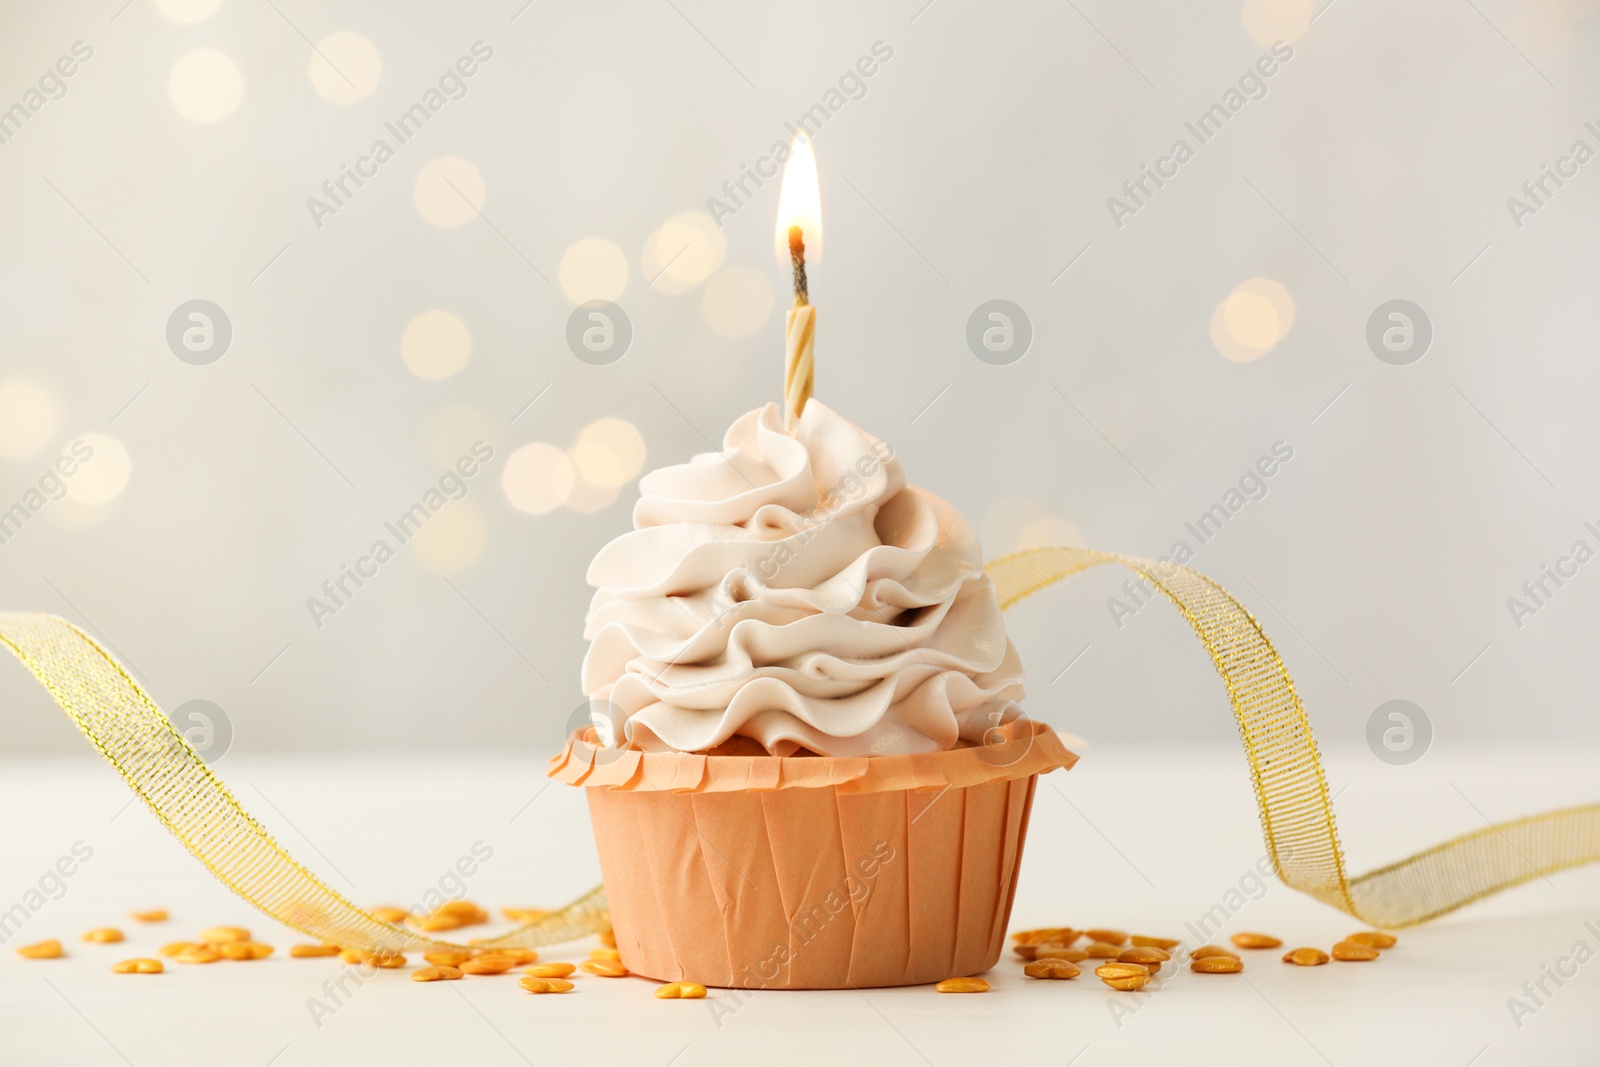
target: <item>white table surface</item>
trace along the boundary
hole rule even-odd
[[[1581,941],[1600,950],[1600,866],[1553,875],[1412,932],[1377,963],[1290,968],[1270,952],[1248,955],[1242,977],[1201,977],[1178,969],[1154,994],[1112,993],[1088,975],[1074,982],[1029,982],[1009,959],[989,975],[993,993],[955,998],[919,988],[848,992],[762,992],[720,1019],[706,1002],[656,1001],[646,980],[583,978],[569,996],[530,997],[508,976],[419,985],[404,971],[382,971],[318,1026],[307,1004],[343,966],[338,960],[286,958],[299,934],[278,928],[214,882],[128,793],[111,770],[90,758],[0,762],[0,908],[9,908],[78,840],[94,850],[60,896],[30,917],[0,955],[0,1064],[271,1065],[467,1062],[482,1065],[622,1061],[642,1067],[768,1062],[969,1066],[1004,1059],[1038,1064],[1214,1063],[1490,1065],[1600,1062],[1600,958],[1586,963],[1518,1027],[1507,1002]],[[495,850],[467,888],[482,905],[562,903],[599,878],[581,794],[543,781],[538,756],[499,755],[224,758],[216,768],[248,807],[307,865],[363,904],[411,903],[479,840]],[[1012,925],[1103,925],[1175,937],[1242,882],[1255,893],[1224,930],[1256,929],[1325,948],[1359,924],[1276,883],[1254,892],[1250,870],[1263,853],[1242,757],[1236,750],[1177,755],[1092,751],[1074,771],[1044,780],[1039,791]],[[1328,758],[1347,850],[1359,871],[1495,819],[1597,799],[1594,752],[1447,753],[1437,749],[1413,767],[1387,767],[1362,750]],[[161,977],[113,976],[109,965],[215,924],[244,924],[279,951],[259,964],[173,965]],[[49,937],[62,939],[68,959],[23,961],[9,949]],[[131,939],[111,946],[79,943],[80,932],[101,924],[122,927]],[[167,906],[171,921],[144,927],[125,917],[130,908]],[[590,943],[544,952],[545,959],[582,959]]]

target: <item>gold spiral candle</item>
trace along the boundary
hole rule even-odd
[[[787,316],[784,403],[786,424],[792,427],[797,422],[813,392],[814,378],[814,362],[813,349],[815,308],[808,304],[790,309]]]
[[[814,331],[815,309],[810,305],[805,260],[805,252],[802,228],[796,224],[788,230],[788,242],[793,273],[794,303],[787,316],[784,403],[786,425],[793,427],[800,417],[814,388]]]

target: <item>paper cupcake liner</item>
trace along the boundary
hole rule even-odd
[[[627,791],[705,792],[760,791],[833,786],[845,793],[911,789],[960,788],[1071,767],[1078,760],[1048,725],[1018,718],[990,732],[985,744],[926,754],[854,758],[832,757],[712,756],[673,752],[651,753],[597,747],[586,739],[587,729],[570,738],[564,751],[551,759],[549,776],[567,784]]]
[[[1076,762],[1047,726],[1020,721],[989,745],[924,756],[886,756],[861,761],[823,757],[698,757],[675,753],[633,753],[604,763],[606,753],[576,738],[553,763],[553,777],[586,787],[618,949],[631,972],[662,980],[751,989],[847,988],[919,984],[988,970],[1003,950],[1037,774]]]

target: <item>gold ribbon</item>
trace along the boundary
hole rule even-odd
[[[1205,645],[1228,691],[1249,761],[1269,854],[1282,881],[1374,926],[1396,928],[1421,922],[1537,876],[1600,859],[1600,804],[1551,812],[1485,828],[1354,879],[1347,876],[1326,782],[1308,720],[1284,663],[1250,614],[1213,580],[1186,568],[1077,548],[1041,548],[1004,557],[987,565],[1004,608],[1066,577],[1102,563],[1129,567],[1174,602]],[[92,638],[61,618],[39,613],[0,613],[0,640],[15,654],[155,815],[217,879],[269,916],[322,941],[374,953],[463,948],[380,920],[330,888],[287,853],[240,804],[132,677]],[[610,926],[602,888],[596,887],[566,907],[477,947],[536,947],[571,940]]]
[[[139,685],[96,641],[64,619],[40,613],[0,613],[0,641],[7,645],[154,814],[219,881],[272,918],[325,942],[370,953],[461,949],[466,947],[435,939],[382,920],[351,903],[290,856],[243,807]],[[571,940],[610,926],[602,889],[598,886],[564,908],[473,948],[541,946]]]
[[[1354,878],[1347,874],[1328,788],[1310,725],[1286,666],[1253,617],[1215,581],[1189,568],[1086,549],[1051,547],[1011,554],[987,565],[1003,609],[1062,579],[1097,565],[1115,563],[1131,569],[1171,600],[1201,639],[1225,685],[1248,758],[1268,853],[1282,882],[1377,927],[1399,928],[1427,921],[1502,890],[1555,871],[1600,860],[1600,803],[1558,810],[1486,827]]]

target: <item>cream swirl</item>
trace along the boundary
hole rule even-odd
[[[1017,715],[1023,677],[972,530],[946,502],[908,483],[890,449],[814,399],[792,430],[785,428],[777,404],[740,417],[725,435],[724,448],[645,475],[633,516],[635,528],[604,547],[589,566],[588,582],[597,588],[587,620],[583,688],[597,707],[609,701],[616,731],[644,750],[708,751],[736,737],[749,738],[777,756],[804,750],[837,757],[933,752],[981,740],[986,730]]]

